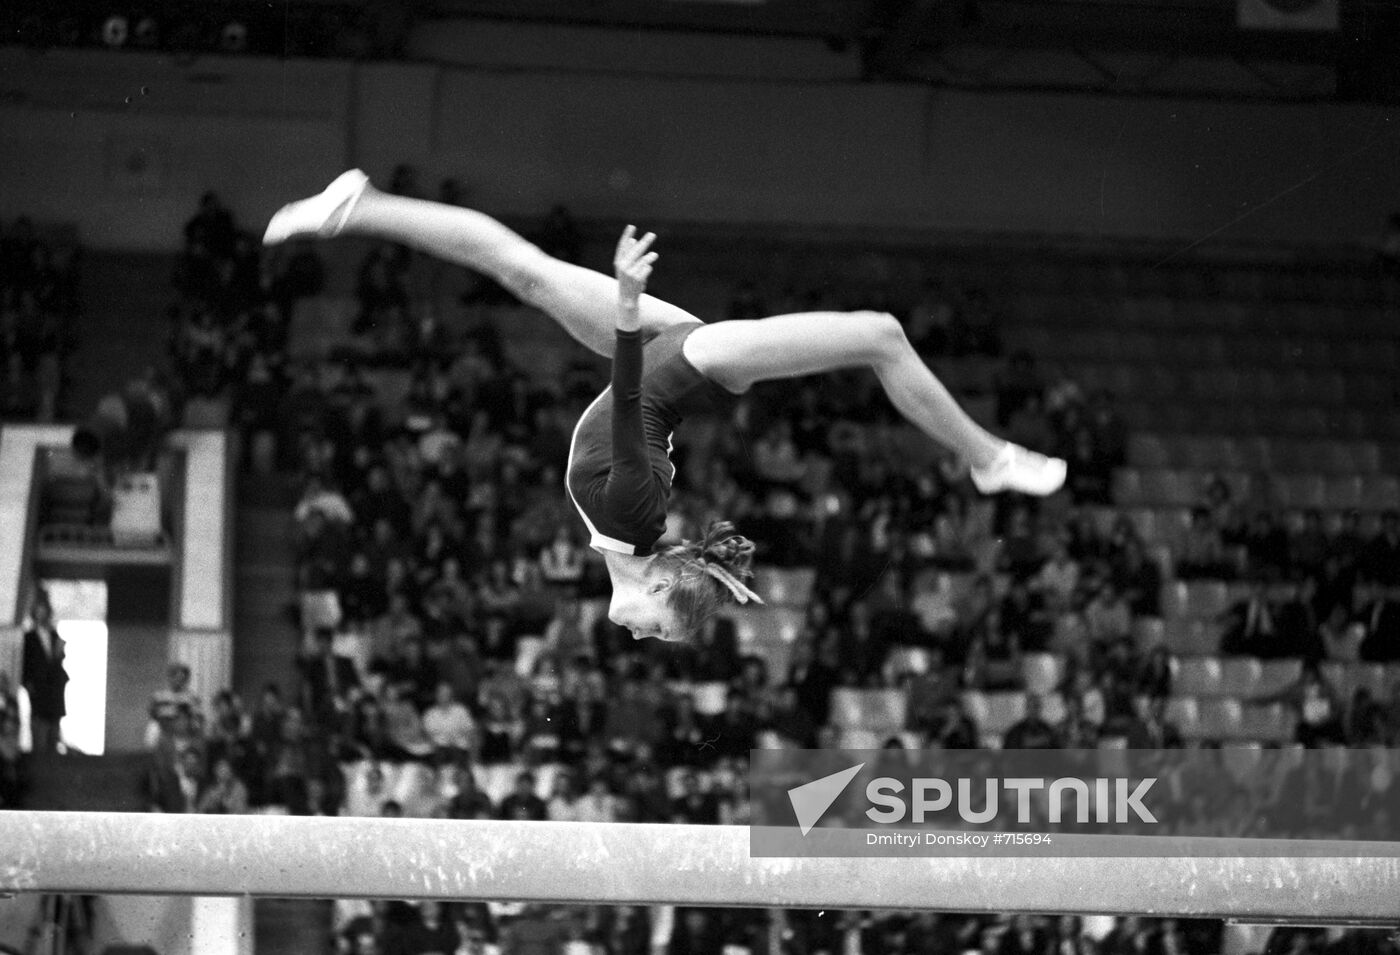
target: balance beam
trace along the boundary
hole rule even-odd
[[[0,892],[419,899],[851,909],[920,909],[975,913],[1013,912],[1219,917],[1257,923],[1400,925],[1400,845],[1384,844],[1385,854],[1349,855],[1360,843],[1275,843],[1173,838],[1175,857],[1013,857],[751,858],[747,827],[264,816],[228,816],[0,811]],[[1236,844],[1244,855],[1220,856]]]

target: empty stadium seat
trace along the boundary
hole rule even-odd
[[[1295,720],[1290,709],[1282,704],[1253,704],[1242,707],[1239,738],[1257,740],[1266,743],[1280,743],[1294,740],[1296,733]]]
[[[694,683],[689,690],[696,712],[702,715],[714,716],[723,714],[727,706],[727,684],[721,681]]]
[[[1219,652],[1222,635],[1220,625],[1214,622],[1181,617],[1165,620],[1166,643],[1170,653],[1182,655],[1211,655]]]
[[[1146,503],[1143,489],[1142,476],[1143,472],[1136,468],[1119,468],[1114,471],[1112,478],[1112,499],[1121,506],[1134,506]]]
[[[815,575],[814,568],[786,568],[770,566],[763,566],[756,570],[754,588],[768,605],[805,608],[810,601]]]
[[[1166,721],[1175,725],[1184,740],[1196,740],[1202,738],[1200,726],[1200,712],[1198,702],[1192,697],[1174,696],[1168,700],[1165,715]]]
[[[1302,662],[1298,659],[1261,660],[1261,669],[1256,684],[1255,694],[1262,695],[1276,693],[1296,683],[1302,673]]]
[[[1028,692],[1044,696],[1050,694],[1058,688],[1063,677],[1063,664],[1061,658],[1054,654],[1044,653],[1029,653],[1022,656],[1021,667],[1023,685]]]
[[[1161,599],[1163,616],[1169,619],[1180,617],[1203,619],[1214,618],[1227,609],[1231,602],[1230,590],[1226,584],[1220,581],[1199,580],[1195,581],[1173,581],[1163,585]]]
[[[1263,744],[1258,741],[1237,741],[1222,746],[1220,761],[1229,775],[1239,784],[1248,784],[1260,769],[1263,759]]]
[[[734,621],[741,646],[761,645],[773,641],[793,643],[800,634],[805,622],[805,609],[790,607],[759,605],[726,608],[726,614]]]
[[[1221,666],[1219,688],[1222,695],[1243,698],[1257,695],[1263,672],[1263,661],[1253,657],[1234,656],[1222,658],[1220,662]]]
[[[1219,658],[1208,656],[1203,657],[1178,657],[1172,659],[1172,692],[1187,696],[1201,698],[1211,698],[1221,696],[1222,674],[1222,666]]]
[[[1286,508],[1307,509],[1319,509],[1327,506],[1327,489],[1325,480],[1319,473],[1277,475],[1274,484],[1280,505]]]
[[[963,694],[964,707],[981,732],[1001,737],[1014,724],[1025,716],[1025,697],[1021,692],[990,692],[968,691]]]
[[[1377,696],[1383,695],[1387,688],[1387,674],[1385,665],[1376,663],[1343,663],[1331,661],[1320,664],[1320,672],[1324,680],[1338,693],[1344,704],[1358,688],[1365,687]]]
[[[848,728],[840,730],[837,739],[837,744],[840,748],[851,749],[865,749],[870,750],[881,749],[894,733],[862,728]]]
[[[1244,707],[1238,700],[1219,698],[1198,700],[1199,722],[1199,737],[1208,740],[1233,740],[1247,738],[1243,735],[1244,723]]]
[[[1165,621],[1159,617],[1136,617],[1133,622],[1133,635],[1135,644],[1140,650],[1145,651],[1157,646],[1167,644],[1167,634]]]
[[[1325,479],[1324,494],[1323,498],[1327,507],[1350,510],[1360,508],[1363,496],[1363,478],[1358,474],[1332,476]]]
[[[1144,468],[1169,466],[1169,458],[1162,439],[1158,436],[1153,434],[1136,433],[1129,437],[1127,455],[1128,461],[1132,466]]]
[[[832,691],[830,722],[841,729],[870,729],[880,731],[895,731],[903,728],[906,720],[907,696],[902,690],[892,690],[839,688]]]
[[[1361,478],[1358,506],[1362,509],[1370,511],[1382,511],[1400,508],[1400,477],[1387,474],[1369,474]]]
[[[931,654],[929,650],[923,647],[911,646],[898,646],[892,648],[886,662],[886,667],[890,673],[896,677],[906,674],[922,675],[928,672],[931,666]]]

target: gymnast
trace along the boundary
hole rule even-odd
[[[612,382],[583,413],[572,435],[566,483],[571,499],[591,533],[591,547],[603,554],[613,587],[608,617],[640,639],[683,640],[725,603],[762,602],[747,585],[755,546],[726,522],[713,523],[701,540],[653,550],[663,533],[675,469],[669,456],[673,431],[687,414],[724,410],[757,381],[802,377],[849,367],[870,367],[896,409],[929,437],[956,452],[969,464],[972,482],[984,494],[1012,491],[1044,497],[1064,484],[1066,463],[997,438],[973,421],[919,357],[893,315],[871,312],[819,312],[711,324],[643,292],[657,256],[651,232],[639,238],[631,225],[622,234],[614,260],[616,278],[554,259],[493,218],[468,209],[382,193],[358,170],[350,170],[315,196],[285,205],[271,218],[263,242],[270,245],[303,236],[367,235],[403,244],[489,275],[518,298],[548,314],[588,349],[612,359]]]

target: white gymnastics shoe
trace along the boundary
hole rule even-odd
[[[317,195],[287,204],[274,214],[267,227],[263,239],[264,245],[274,245],[299,236],[312,235],[323,238],[334,236],[342,230],[353,208],[368,184],[368,176],[358,169],[352,169],[340,175]]]
[[[1066,461],[1033,452],[1013,443],[1007,442],[992,463],[983,469],[971,469],[971,478],[977,489],[984,494],[1012,491],[1038,496],[1047,496],[1056,492],[1063,486],[1067,475]]]

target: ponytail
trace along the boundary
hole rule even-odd
[[[731,522],[712,523],[700,541],[684,541],[661,552],[657,557],[675,573],[675,583],[668,595],[668,603],[677,614],[685,632],[693,632],[727,603],[763,604],[762,599],[744,582],[753,576],[752,567],[755,544],[737,532]]]

